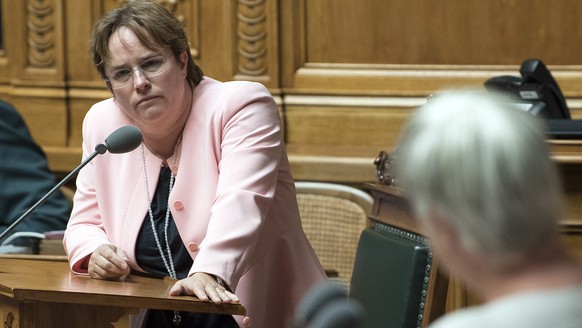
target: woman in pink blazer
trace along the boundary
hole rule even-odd
[[[255,327],[284,327],[288,325],[296,304],[308,289],[326,277],[301,227],[293,181],[283,141],[277,107],[267,89],[259,83],[243,82],[222,83],[202,75],[201,71],[193,62],[183,30],[175,17],[160,5],[149,1],[134,1],[109,13],[95,27],[91,41],[93,60],[114,97],[95,104],[86,115],[83,127],[83,151],[86,156],[113,131],[125,125],[135,125],[142,131],[143,144],[127,154],[105,154],[97,157],[79,173],[73,211],[65,235],[64,243],[73,272],[99,279],[121,279],[132,270],[145,272],[156,276],[170,276],[180,279],[169,293],[173,295],[187,294],[218,303],[239,302],[248,309],[246,317],[238,317],[152,311],[149,315],[140,317],[139,325],[154,326],[177,324],[200,327],[236,326]]]

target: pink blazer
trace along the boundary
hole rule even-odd
[[[184,129],[179,159],[175,168],[176,181],[170,197],[171,212],[184,243],[194,261],[190,272],[205,272],[219,276],[233,289],[247,310],[251,327],[286,327],[297,302],[311,286],[325,278],[324,272],[301,227],[293,181],[282,137],[280,121],[277,107],[267,89],[259,83],[241,82],[220,82],[206,77],[195,89],[193,108]],[[133,270],[141,270],[136,262],[135,247],[138,232],[146,215],[148,202],[143,168],[145,164],[150,195],[154,194],[162,161],[140,145],[135,151],[124,154],[104,154],[98,156],[79,173],[73,211],[65,235],[64,244],[73,272],[80,274],[87,274],[80,267],[81,262],[100,245],[111,242],[128,253]],[[114,129],[133,123],[116,105],[112,98],[94,105],[86,115],[83,125],[83,153],[87,157]],[[242,327],[242,317],[236,316],[237,320]]]

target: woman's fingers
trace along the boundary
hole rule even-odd
[[[125,252],[113,245],[109,244],[107,245],[103,245],[97,248],[91,256],[89,261],[88,270],[89,275],[93,278],[100,279],[116,279],[124,277],[130,272],[130,268],[128,264],[128,258]]]
[[[177,282],[170,290],[170,294],[175,296],[184,294],[189,295],[193,295],[204,301],[209,300],[217,304],[226,303],[240,303],[239,298],[233,293],[227,290],[217,282],[213,276],[205,273],[196,273],[188,277]]]

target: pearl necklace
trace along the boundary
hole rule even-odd
[[[164,222],[164,238],[167,255],[167,259],[156,230],[153,212],[151,206],[151,199],[149,191],[149,186],[146,167],[144,146],[142,142],[141,148],[142,154],[142,162],[145,180],[146,192],[148,203],[148,208],[149,220],[156,244],[165,267],[170,277],[177,279],[177,276],[174,265],[168,239],[168,230],[170,213],[170,194],[175,181],[175,176],[174,172],[171,172],[170,177],[167,207]],[[174,157],[173,162],[174,166],[176,166],[178,149],[182,139],[182,134],[180,134],[174,148],[173,157]],[[173,322],[175,326],[179,326],[181,322],[181,317],[178,311],[174,311],[174,315]]]

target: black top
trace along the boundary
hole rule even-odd
[[[152,230],[151,222],[148,211],[143,222],[136,244],[136,258],[137,262],[142,269],[148,273],[161,278],[165,276],[170,276],[160,255]],[[161,169],[156,191],[153,197],[151,205],[157,235],[165,257],[168,258],[164,232],[165,218],[168,205],[169,186],[171,171],[168,167],[162,167]],[[168,229],[168,241],[170,246],[177,278],[181,279],[186,277],[193,263],[192,259],[189,254],[182,241],[170,211]]]
[[[160,254],[154,237],[148,211],[141,227],[136,244],[136,260],[140,267],[150,275],[161,278],[169,275]],[[167,260],[167,252],[164,231],[166,211],[168,207],[169,186],[171,171],[168,167],[162,167],[154,196],[151,205],[156,232]],[[182,279],[186,277],[192,265],[193,261],[183,243],[170,211],[168,229],[168,242],[170,246],[175,270],[178,278]],[[239,327],[232,316],[206,313],[194,313],[180,312],[181,320],[179,327],[194,327],[206,328],[218,327]],[[173,325],[174,311],[149,310],[145,328],[177,327]]]

